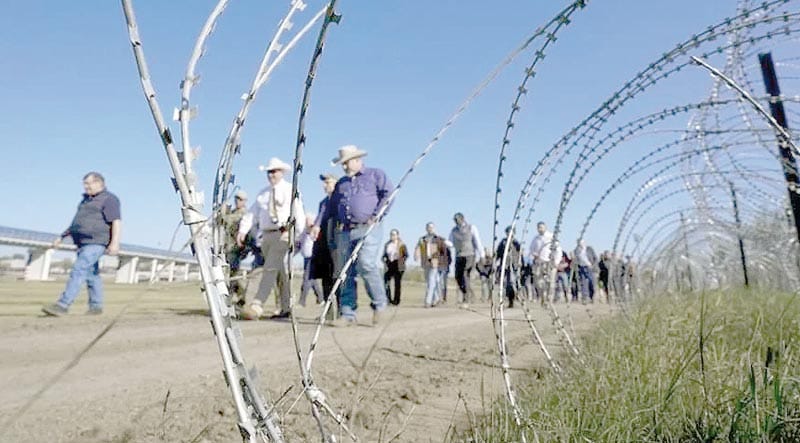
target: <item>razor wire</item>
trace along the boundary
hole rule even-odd
[[[554,25],[554,29],[548,32],[546,40],[539,50],[535,51],[533,59],[525,70],[525,74],[521,83],[517,88],[517,92],[511,107],[499,153],[498,170],[496,177],[492,232],[492,241],[491,252],[495,252],[497,240],[498,215],[503,165],[507,157],[505,152],[510,143],[510,134],[515,122],[515,116],[521,109],[521,102],[528,92],[527,83],[535,77],[537,64],[545,58],[545,51],[550,44],[556,42],[556,35],[559,30],[570,23],[569,16],[578,9],[585,7],[585,0],[579,0],[569,6],[546,25],[544,29]],[[516,399],[509,370],[511,365],[507,349],[505,335],[505,321],[503,309],[503,296],[499,293],[495,297],[494,283],[490,278],[489,285],[493,328],[498,346],[507,398],[512,408],[516,425],[522,428],[522,411]],[[527,306],[523,303],[523,308],[534,338],[554,372],[558,373],[561,369],[555,363],[543,342],[530,316]],[[500,262],[500,284],[505,286],[505,274],[509,251],[512,244],[513,232],[513,222],[510,232],[506,238],[506,244]],[[525,441],[524,432],[520,437]]]
[[[624,86],[621,90],[616,93],[596,111],[580,124],[571,130],[552,148],[545,155],[532,172],[523,189],[515,211],[512,226],[519,217],[519,211],[523,205],[536,178],[557,150],[571,138],[577,135],[580,129],[585,126],[590,126],[572,144],[564,156],[582,139],[587,136],[591,141],[594,137],[593,132],[599,131],[601,126],[607,122],[610,115],[614,113],[617,108],[651,85],[675,72],[679,71],[684,65],[679,66],[659,75],[653,74],[664,70],[661,65],[671,63],[677,53],[682,53],[700,45],[704,41],[713,40],[718,34],[723,34],[746,26],[740,24],[734,24],[734,20],[727,19],[721,23],[711,27],[706,31],[681,44],[674,50],[666,54],[657,62],[652,64]],[[768,17],[749,22],[747,26],[753,26],[757,23],[771,23],[779,19],[774,17]],[[775,2],[771,4],[766,3],[759,8],[767,11],[771,5],[776,5],[781,2]],[[554,287],[553,281],[555,277],[555,273],[551,271],[550,286],[551,292]],[[762,38],[770,38],[776,33],[771,32]],[[557,237],[553,238],[552,249],[557,243]],[[738,17],[747,17],[749,12],[745,12]],[[787,20],[790,14],[779,16]],[[622,95],[626,89],[631,89],[626,95]],[[595,119],[597,122],[589,124]],[[551,250],[551,254],[555,251]]]
[[[175,149],[170,131],[165,122],[151,81],[131,0],[121,0],[130,39],[140,79],[141,86],[166,153],[174,177],[173,182],[181,196],[183,221],[189,229],[194,240],[194,252],[200,266],[200,272],[210,313],[212,327],[223,362],[224,376],[232,394],[238,418],[238,426],[243,438],[254,443],[259,435],[277,442],[283,441],[282,431],[273,421],[272,413],[268,411],[245,366],[236,335],[231,322],[231,313],[222,300],[228,296],[223,271],[219,263],[214,263],[207,229],[202,229],[207,218],[202,214],[203,194],[195,188],[197,178],[185,164],[192,156],[179,156]],[[198,41],[204,41],[210,33],[212,26],[204,26]],[[212,17],[217,17],[222,8],[215,8]]]
[[[679,65],[665,71],[665,66],[675,61],[677,56],[716,38],[739,29],[777,22],[786,21],[800,13],[789,13],[752,20],[743,24],[736,21],[749,17],[755,11],[766,10],[789,0],[781,0],[762,4],[758,7],[744,12],[733,18],[728,18],[685,41],[638,73],[588,117],[567,132],[553,147],[549,149],[531,172],[522,189],[513,220],[519,219],[519,210],[527,199],[533,185],[554,156],[560,153],[561,149],[571,138],[576,138],[558,158],[556,165],[560,164],[563,160],[582,139],[587,138],[590,142],[621,106],[660,80],[680,71],[688,62]],[[759,38],[765,40],[786,32],[781,30],[769,32]],[[724,51],[726,47],[718,47],[708,52],[711,54]],[[555,171],[551,168],[551,174]]]
[[[182,153],[175,151],[169,130],[164,123],[155,96],[144,59],[132,9],[129,4],[129,0],[122,0],[128,22],[130,35],[143,89],[173,170],[175,187],[180,192],[183,204],[183,223],[187,225],[191,231],[198,259],[201,264],[201,273],[206,289],[206,295],[212,315],[212,326],[216,333],[221,325],[215,324],[215,313],[218,321],[227,321],[230,326],[231,311],[224,301],[229,301],[223,269],[224,260],[213,256],[213,251],[219,254],[221,250],[219,246],[220,236],[215,233],[213,244],[209,247],[207,219],[201,215],[203,196],[196,186],[197,180],[196,174],[191,170],[191,164],[194,156],[189,141],[188,121],[194,116],[195,112],[188,104],[192,85],[196,82],[197,78],[194,73],[194,65],[199,57],[191,59],[182,88],[181,109],[177,113],[181,126]],[[585,5],[585,1],[576,1],[567,9],[572,8],[569,14],[558,16],[528,40],[525,44],[498,66],[446,123],[416,160],[412,164],[390,195],[385,205],[380,208],[375,224],[369,226],[365,236],[371,232],[375,225],[381,223],[383,217],[407,178],[415,169],[449,128],[460,116],[470,104],[505,66],[519,53],[527,47],[535,38],[547,34],[546,40],[540,50],[535,53],[534,61],[526,71],[526,76],[518,90],[506,128],[501,147],[497,178],[493,226],[493,252],[497,238],[496,231],[498,224],[497,215],[501,190],[500,184],[503,173],[503,165],[506,160],[506,149],[511,143],[510,135],[516,113],[520,110],[520,99],[527,94],[527,83],[535,74],[534,65],[544,58],[544,50],[555,41],[555,33],[563,26],[569,23],[568,16],[576,9]],[[571,137],[578,137],[564,152],[549,173],[540,190],[546,185],[555,169],[580,141],[587,137],[591,142],[613,113],[626,102],[659,80],[681,69],[685,64],[661,74],[655,74],[664,71],[662,67],[653,68],[654,65],[641,73],[587,119],[578,126],[573,128],[566,137],[557,143],[538,164],[543,169],[550,161],[552,149],[561,149]],[[358,439],[347,429],[341,416],[333,411],[326,402],[324,394],[314,383],[311,370],[313,357],[326,314],[335,296],[336,290],[342,283],[350,266],[354,263],[364,240],[358,242],[354,250],[337,277],[332,292],[321,309],[318,324],[304,362],[299,340],[296,319],[292,316],[292,331],[304,386],[304,393],[311,404],[313,413],[318,422],[323,439],[327,441],[335,441],[334,437],[328,434],[319,415],[321,408],[349,433],[353,441]],[[240,392],[243,404],[257,403],[262,409],[240,412],[240,403],[231,380],[237,381],[234,372],[240,370],[243,363],[233,329],[225,327],[224,332],[227,339],[221,339],[219,333],[217,336],[226,371],[226,376],[236,401],[242,435],[253,440],[255,433],[268,432],[270,438],[275,439],[274,431],[281,439],[280,430],[271,425],[269,414],[263,413],[263,404],[257,397],[248,398],[248,396],[257,395],[246,376],[240,375],[241,388],[245,390]],[[240,151],[239,133],[242,127],[250,105],[255,98],[255,94],[267,79],[258,74],[241,110],[235,121],[223,152],[223,157],[220,162],[214,196],[214,215],[225,205],[228,187],[235,181],[232,175],[233,157]],[[295,197],[299,196],[297,186],[302,169],[302,153],[305,143],[304,125],[310,91],[318,58],[322,51],[322,44],[327,26],[332,21],[338,21],[338,17],[333,12],[333,6],[337,0],[331,0],[315,51],[307,79],[303,101],[301,105],[300,118],[293,167],[292,194],[290,214],[294,214]],[[508,370],[510,366],[505,335],[505,322],[502,297],[497,301],[492,289],[492,320],[499,349],[507,395],[514,412],[516,424],[522,429],[523,425],[522,411],[516,401]],[[554,233],[554,249],[556,244],[562,217],[571,196],[583,179],[602,157],[605,154],[591,149],[592,154],[600,154],[597,159],[592,161],[582,153],[566,185]],[[753,21],[743,25],[732,25],[733,21],[728,20],[712,28],[696,37],[693,44],[691,40],[682,52],[671,54],[673,58],[699,46],[701,42],[710,41],[717,36],[757,26]],[[721,150],[727,153],[725,148],[718,146],[703,146],[701,149],[674,155],[674,161],[671,167],[683,164],[692,167],[686,160],[692,157],[715,150]],[[526,203],[518,200],[511,226],[512,230],[506,239],[506,247],[501,260],[501,285],[504,281],[503,274],[506,267],[509,249],[513,238],[513,228],[519,218],[519,212]],[[202,53],[201,41],[210,34],[213,25],[227,2],[221,0],[207,22],[195,47],[195,53]],[[528,308],[523,304],[526,319],[533,332],[535,338],[555,373],[560,373],[559,368],[548,352],[531,319]],[[623,181],[628,179],[632,175],[669,159],[658,159],[644,164],[645,160],[656,153],[651,153],[635,162],[626,172],[627,176]],[[765,11],[777,5],[786,3],[788,0],[764,2],[759,8],[746,9],[737,16],[746,18],[754,11]],[[291,261],[294,239],[296,233],[293,218],[289,224],[290,249],[289,258],[289,283],[292,279]],[[785,29],[769,32],[754,39],[769,39],[778,35],[791,34],[797,31],[787,25]],[[528,199],[531,189],[539,177],[541,171],[527,181],[520,198]],[[611,190],[607,190],[590,214],[581,233],[581,237],[598,208]],[[570,347],[577,356],[578,351],[559,319],[558,323]],[[754,22],[762,24],[770,24],[780,19],[773,17],[763,17]],[[643,211],[629,229],[629,235],[648,211],[650,207]],[[263,72],[270,53],[275,52],[271,43],[259,72]],[[694,206],[699,210],[708,210],[715,207],[704,204]],[[798,15],[785,13],[782,17],[786,22]],[[720,174],[715,165],[706,175]],[[550,302],[551,313],[558,319],[558,313]],[[321,11],[306,27],[310,27],[320,17]],[[538,200],[538,194],[530,208],[531,215]],[[686,141],[681,140],[670,144],[670,148]],[[587,162],[590,166],[584,170],[578,167]],[[547,27],[555,23],[555,30],[547,31]],[[615,141],[605,152],[609,151],[618,145]],[[579,134],[580,128],[590,125],[583,133]],[[290,13],[294,11],[297,2],[293,1]],[[739,48],[742,43],[733,43],[731,47]],[[635,210],[630,214],[626,214],[626,224]],[[667,244],[661,251],[671,251]],[[687,181],[684,191],[691,190]],[[283,28],[283,20],[279,26],[279,33]],[[629,88],[626,96],[619,95]],[[716,50],[705,54],[709,55],[723,47],[718,47]],[[525,441],[525,436],[523,432],[520,437]],[[758,105],[751,97],[752,104]],[[601,146],[606,142],[601,142],[596,146]],[[796,151],[794,143],[790,147]],[[658,149],[668,149],[665,145]],[[738,99],[731,102],[741,103]],[[494,285],[491,280],[490,289]],[[206,261],[204,268],[202,260]],[[622,136],[627,140],[629,136]],[[792,139],[787,137],[790,143]]]
[[[627,254],[624,245],[620,255],[630,255],[633,257],[641,256],[638,252],[640,245],[645,244],[645,240],[649,234],[654,238],[658,235],[664,233],[662,225],[670,221],[671,218],[682,213],[688,213],[697,208],[693,205],[680,207],[664,214],[659,214],[659,217],[646,227],[641,230],[642,234],[631,251]],[[723,212],[732,210],[732,206],[712,206],[707,209]],[[631,232],[637,227],[641,219],[637,219],[631,226]],[[760,214],[767,216],[769,212],[761,209]]]
[[[234,182],[235,178],[232,173],[234,156],[241,152],[241,133],[251,107],[255,100],[260,89],[268,82],[270,75],[294,46],[308,31],[326,9],[325,7],[316,15],[285,45],[279,42],[285,32],[290,30],[293,26],[292,20],[298,11],[303,11],[307,5],[301,0],[291,0],[288,13],[279,21],[277,31],[270,41],[248,92],[242,95],[243,103],[234,120],[225,141],[218,166],[213,195],[214,215],[213,219],[217,220],[228,199],[228,189]],[[214,237],[216,251],[222,251],[222,235],[218,227]],[[277,53],[273,60],[272,53]]]
[[[293,173],[288,228],[288,235],[289,249],[286,259],[288,271],[288,287],[292,290],[293,269],[291,264],[294,253],[296,228],[294,217],[295,204],[300,195],[298,189],[299,176],[302,172],[302,155],[306,140],[305,129],[305,122],[311,95],[312,86],[323,50],[328,28],[331,23],[339,23],[341,16],[333,12],[338,0],[330,0],[327,5],[324,19],[320,29],[307,74],[303,96],[300,107],[295,151],[293,165]],[[317,422],[322,439],[326,442],[336,442],[335,437],[326,430],[320,414],[320,408],[331,416],[337,423],[350,437],[354,441],[359,440],[327,403],[326,398],[321,389],[316,386],[312,378],[310,369],[304,365],[297,324],[297,320],[294,315],[290,315],[292,334],[303,385],[303,391],[312,409],[312,414]],[[289,295],[289,310],[293,312],[293,294]],[[335,292],[331,292],[327,298],[335,298]]]
[[[626,255],[626,251],[628,251],[628,244],[631,238],[635,236],[635,229],[648,213],[649,213],[658,205],[652,205],[654,206],[645,208],[633,222],[629,225],[627,234],[620,250],[620,255]],[[637,250],[641,243],[641,239],[656,227],[652,225],[643,230],[644,234],[640,235],[635,247],[630,253],[630,255],[637,255]],[[767,213],[766,208],[755,208],[753,213]],[[704,209],[711,209],[715,207],[710,206]],[[696,205],[691,208],[698,209]],[[652,224],[656,224],[657,220]],[[732,209],[730,206],[728,209]],[[672,195],[667,196],[671,197]]]
[[[563,220],[563,217],[566,206],[575,191],[574,186],[571,190],[570,185],[574,180],[577,171],[581,165],[582,160],[586,160],[587,157],[585,153],[588,151],[590,153],[594,151],[589,150],[587,145],[579,156],[575,166],[570,174],[570,178],[564,188],[562,195],[562,202],[559,209],[557,221],[554,230],[554,245],[560,230],[561,224]],[[773,35],[772,31],[765,34],[765,35],[758,38],[750,38],[751,42],[759,39],[760,38],[769,38]],[[552,289],[552,281],[555,276],[551,275],[551,291]],[[590,167],[590,168],[597,162],[595,160]],[[738,43],[733,43],[734,48]],[[571,148],[564,153],[566,154]]]
[[[588,227],[602,205],[611,194],[634,175],[650,167],[669,161],[671,162],[643,181],[645,183],[637,190],[637,194],[648,188],[652,188],[653,184],[658,183],[662,174],[690,159],[693,157],[705,154],[709,152],[726,150],[730,146],[714,146],[702,149],[681,152],[667,156],[645,163],[646,160],[663,151],[683,143],[683,140],[678,140],[663,145],[641,157],[636,161],[627,169],[603,192],[598,200],[591,209],[578,235],[579,239],[583,238]],[[748,142],[738,142],[743,144]]]
[[[410,175],[440,140],[449,129],[463,114],[475,99],[482,93],[504,68],[510,64],[516,57],[531,45],[537,38],[547,34],[547,45],[555,36],[546,32],[549,27],[562,21],[569,22],[568,18],[580,2],[574,4],[558,14],[546,25],[537,29],[497,65],[456,110],[434,136],[422,152],[412,163],[410,167],[400,179],[384,205],[380,209],[376,217],[377,223],[368,227],[365,237],[373,230],[375,225],[379,223],[407,179]],[[323,304],[316,329],[309,348],[306,363],[307,370],[310,370],[314,355],[326,314],[330,308],[332,301],[330,296],[328,301]],[[343,265],[332,288],[332,294],[341,286],[348,270],[354,263],[358,254],[362,247],[364,241],[358,241],[355,246],[349,258]]]
[[[616,253],[621,235],[631,217],[635,214],[639,207],[656,197],[667,198],[685,192],[690,185],[659,196],[658,192],[662,186],[678,180],[683,180],[688,176],[694,176],[706,174],[703,172],[696,172],[694,173],[686,173],[676,174],[670,177],[664,177],[659,181],[657,175],[645,182],[636,192],[629,202],[621,217],[612,247],[612,252]],[[747,176],[754,178],[769,180],[770,179],[757,173],[760,171],[748,171]],[[723,171],[723,173],[730,173],[730,171]],[[733,172],[739,173],[737,170]],[[652,205],[647,208],[652,208]]]
[[[557,239],[563,220],[563,216],[567,206],[573,195],[575,195],[577,187],[580,183],[582,179],[575,179],[578,171],[584,162],[590,158],[588,155],[592,153],[597,153],[597,158],[589,166],[589,168],[593,167],[608,151],[598,153],[591,149],[587,145],[579,155],[577,160],[562,193],[562,198],[553,232],[554,234],[554,239]],[[779,31],[778,34],[769,32],[761,36],[751,38],[750,42],[755,40],[772,38],[772,36],[789,31]],[[738,47],[740,42],[735,42],[728,46]],[[791,146],[793,151],[798,151],[792,142]],[[754,99],[750,95],[750,100],[757,104]],[[716,50],[711,52],[719,52],[720,47]],[[573,145],[581,139],[579,137]],[[571,150],[566,149],[565,154]],[[692,60],[697,59],[693,55]],[[684,64],[678,66],[681,67],[686,65]],[[584,175],[579,177],[585,177],[585,173]]]

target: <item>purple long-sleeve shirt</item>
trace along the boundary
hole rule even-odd
[[[326,220],[331,217],[334,222],[348,225],[365,223],[372,217],[376,216],[379,210],[386,201],[394,186],[381,169],[365,167],[352,177],[345,176],[339,179],[331,196],[324,215],[318,220]]]

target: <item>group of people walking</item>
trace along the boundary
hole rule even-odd
[[[346,324],[355,324],[357,311],[356,276],[360,276],[371,301],[373,325],[379,323],[389,301],[378,261],[383,242],[380,219],[386,211],[389,196],[393,189],[392,183],[381,169],[367,167],[363,160],[367,153],[354,145],[340,147],[331,164],[341,165],[345,176],[339,178],[329,173],[320,176],[326,196],[320,202],[316,216],[305,214],[303,202],[299,193],[292,195],[292,186],[283,176],[291,171],[291,166],[275,157],[259,168],[267,174],[268,185],[257,194],[255,200],[236,223],[235,217],[229,220],[236,233],[235,241],[227,245],[229,254],[237,255],[238,260],[228,259],[229,263],[239,263],[242,255],[254,250],[248,246],[250,238],[260,239],[259,251],[264,262],[261,271],[255,274],[259,280],[257,284],[248,284],[241,295],[241,318],[251,320],[266,316],[265,303],[273,288],[278,290],[279,308],[270,318],[286,318],[291,315],[287,254],[290,250],[289,227],[293,224],[298,234],[295,247],[303,256],[304,268],[303,283],[299,302],[304,305],[308,292],[314,292],[319,302],[329,295],[335,283],[334,278],[345,265],[358,243],[362,244],[337,293],[339,315]],[[403,271],[406,251],[397,245],[388,257],[393,264],[398,280],[395,297],[390,300],[400,302],[399,279]],[[318,278],[322,283],[321,289],[315,284]],[[232,265],[231,276],[236,275]]]
[[[403,240],[397,229],[392,229],[386,242],[382,241],[381,219],[388,209],[388,197],[394,188],[382,169],[365,167],[363,158],[368,154],[352,144],[341,148],[332,163],[341,165],[345,174],[341,179],[331,174],[319,175],[326,195],[319,204],[317,216],[304,213],[300,194],[291,195],[291,185],[283,178],[291,166],[274,157],[261,169],[267,173],[268,185],[258,193],[254,203],[245,210],[246,193],[236,193],[236,207],[225,220],[232,225],[229,259],[232,280],[236,280],[242,255],[252,251],[262,265],[258,285],[232,285],[239,294],[242,319],[257,319],[265,315],[264,303],[272,290],[277,287],[279,309],[270,318],[285,318],[291,315],[287,273],[289,244],[288,227],[290,223],[303,228],[298,234],[295,248],[303,257],[304,271],[299,304],[305,305],[308,293],[313,292],[318,303],[326,300],[334,285],[334,279],[345,265],[360,241],[362,245],[339,285],[336,308],[344,324],[355,324],[358,306],[356,277],[360,275],[371,302],[373,324],[378,324],[387,305],[400,305],[402,298],[402,281],[410,255],[422,268],[425,284],[424,306],[430,308],[447,301],[447,276],[452,265],[459,292],[457,304],[464,309],[475,301],[471,274],[474,269],[481,278],[481,301],[488,300],[490,284],[499,284],[510,308],[519,297],[541,301],[578,300],[594,302],[596,289],[595,274],[599,273],[600,290],[608,294],[611,257],[607,253],[600,257],[581,239],[572,253],[564,252],[543,221],[537,224],[537,234],[525,252],[509,226],[494,253],[483,247],[477,227],[467,221],[463,213],[454,213],[452,227],[447,237],[439,235],[433,221],[425,224],[425,232],[410,249]],[[260,238],[260,247],[253,248],[256,238]],[[632,264],[628,264],[625,272],[632,273]],[[382,258],[383,270],[379,269],[378,257]],[[554,289],[550,280],[554,269]]]
[[[370,301],[373,324],[378,324],[388,304],[400,305],[402,297],[402,280],[410,254],[397,229],[391,229],[388,242],[383,242],[381,221],[389,208],[389,197],[394,188],[384,171],[364,165],[365,152],[353,144],[340,147],[331,164],[341,165],[344,175],[340,178],[332,174],[319,175],[326,196],[319,203],[317,215],[306,214],[301,196],[284,177],[293,170],[290,165],[274,157],[258,168],[267,175],[267,184],[248,207],[248,194],[241,189],[234,194],[234,207],[225,207],[220,216],[224,229],[226,258],[230,268],[231,295],[243,319],[252,320],[267,316],[280,319],[291,316],[291,298],[288,277],[289,251],[293,249],[303,256],[304,271],[299,304],[305,305],[308,293],[313,292],[317,302],[326,301],[335,286],[335,277],[348,267],[336,293],[337,302],[328,319],[333,320],[338,315],[346,325],[357,322],[357,276],[361,277]],[[470,275],[475,269],[482,281],[481,301],[488,299],[490,283],[500,284],[500,275],[504,275],[502,289],[510,308],[519,297],[542,301],[577,300],[579,292],[583,302],[594,302],[596,273],[599,277],[600,289],[607,294],[612,286],[618,298],[632,291],[634,265],[629,258],[622,262],[606,251],[600,258],[581,238],[572,253],[564,252],[543,221],[537,224],[537,232],[526,255],[510,226],[494,253],[483,247],[477,227],[468,221],[462,212],[453,215],[453,225],[447,238],[439,235],[433,222],[425,224],[425,232],[413,246],[413,258],[423,269],[425,284],[424,306],[430,308],[447,301],[447,277],[452,264],[459,292],[457,304],[465,309],[475,301]],[[90,313],[102,313],[102,284],[99,277],[98,262],[103,253],[117,254],[121,227],[119,200],[105,189],[104,177],[92,171],[84,177],[85,193],[73,222],[61,237],[71,236],[78,247],[78,256],[65,291],[57,302],[42,308],[47,315],[56,316],[66,313],[84,281],[89,289]],[[274,289],[277,293],[279,310],[269,315],[265,309],[265,303]],[[241,262],[252,253],[253,270],[246,279],[242,276]],[[296,229],[295,245],[290,245],[290,225]],[[555,270],[555,287],[550,292],[552,271]],[[379,256],[383,260],[384,270],[379,269]]]
[[[593,303],[598,292],[606,298],[606,302],[610,301],[612,291],[618,299],[624,299],[631,291],[635,266],[628,256],[625,261],[617,260],[608,250],[598,257],[592,246],[587,245],[584,239],[578,239],[576,247],[570,252],[563,250],[543,221],[537,224],[537,234],[531,242],[528,254],[524,254],[510,227],[506,228],[506,237],[500,243],[495,253],[497,257],[502,257],[506,250],[506,239],[510,238],[512,242],[505,264],[504,292],[509,306],[513,306],[514,299],[522,296],[529,300],[537,300],[543,303],[547,301],[580,301],[584,303]],[[554,273],[555,279],[551,281]]]

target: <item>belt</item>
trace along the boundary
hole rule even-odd
[[[338,231],[350,231],[350,230],[368,226],[369,224],[365,222],[363,223],[355,223],[351,222],[347,223],[343,223],[337,222],[334,228]]]
[[[280,226],[282,227],[264,229],[263,231],[266,233],[282,232],[281,233],[288,231],[287,230],[289,229],[285,226]]]

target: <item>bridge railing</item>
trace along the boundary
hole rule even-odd
[[[149,276],[148,281],[164,276],[167,281],[173,281],[177,278],[188,281],[193,275],[196,279],[198,275],[196,259],[190,254],[182,253],[122,243],[118,255],[119,263],[117,267],[115,281],[119,283],[133,284],[138,282],[143,274]],[[0,226],[0,245],[24,247],[28,248],[29,254],[24,274],[24,280],[49,280],[53,253],[57,250],[74,251],[76,247],[69,238],[65,238],[63,242],[57,248],[53,248],[53,242],[60,234]],[[139,270],[141,261],[149,261],[149,267],[141,271]],[[159,267],[159,262],[167,264]]]

